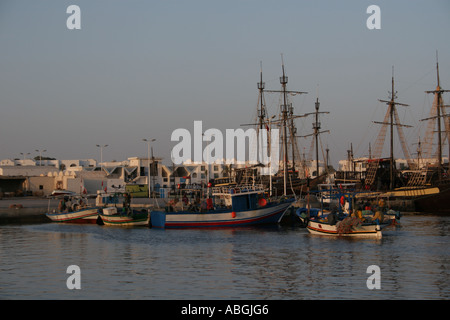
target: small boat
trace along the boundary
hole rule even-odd
[[[87,200],[82,197],[66,197],[68,196],[61,198],[58,206],[58,210],[54,210],[53,212],[50,212],[50,199],[49,202],[49,209],[46,215],[48,218],[54,222],[66,223],[89,224],[96,224],[99,214],[98,207],[88,205]]]
[[[136,210],[128,208],[120,214],[117,207],[109,207],[101,209],[100,218],[104,225],[113,226],[149,226],[149,214],[147,210]]]
[[[384,205],[384,201],[380,203],[380,207],[374,208],[375,212],[360,205],[356,206],[353,214],[353,208],[354,198],[357,193],[353,192],[343,192],[339,193],[337,188],[334,193],[330,193],[330,199],[336,198],[339,199],[337,208],[336,205],[329,210],[321,208],[310,208],[306,207],[298,208],[295,213],[304,227],[312,234],[328,235],[335,236],[368,237],[374,237],[378,239],[382,238],[382,229],[387,226],[395,223],[400,217],[399,212],[390,209],[386,211]]]
[[[57,189],[52,191],[51,196],[74,196],[78,195],[76,193],[71,191],[65,190],[64,190]]]
[[[317,195],[318,200],[324,204],[330,206],[335,205],[337,206],[340,199],[335,195],[344,192],[342,191],[350,192],[354,191],[356,187],[356,183],[340,183],[339,185],[333,184],[318,184],[318,188]]]
[[[54,222],[67,223],[90,224],[94,224],[97,222],[99,211],[98,213],[98,208],[94,207],[88,208],[81,208],[80,210],[69,212],[57,212],[47,213],[46,216]]]
[[[312,234],[339,236],[364,237],[374,237],[381,240],[382,235],[381,228],[382,230],[382,225],[373,222],[365,223],[360,220],[356,217],[346,217],[345,219],[334,224],[328,223],[327,221],[315,220],[310,220],[306,228]]]
[[[202,228],[211,227],[215,228],[228,227],[236,227],[265,224],[275,224],[279,222],[288,208],[289,208],[295,199],[284,198],[277,201],[269,201],[264,197],[265,189],[261,186],[237,186],[232,188],[224,187],[218,187],[212,188],[211,197],[204,201],[203,209],[192,204],[188,210],[172,211],[172,207],[166,207],[166,211],[152,211],[150,222],[152,227],[161,228]]]

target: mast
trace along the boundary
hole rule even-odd
[[[313,133],[308,135],[303,136],[299,136],[304,138],[306,137],[313,136],[315,141],[315,145],[316,167],[316,172],[317,178],[319,175],[319,134],[329,132],[329,130],[321,131],[320,132],[321,127],[321,123],[319,121],[319,114],[329,114],[329,112],[319,112],[320,104],[318,94],[316,99],[315,106],[315,112],[306,114],[303,116],[313,115],[315,116],[315,120],[312,125],[313,127]]]
[[[397,93],[394,88],[394,67],[392,67],[391,92],[391,97],[390,101],[382,100],[378,101],[383,102],[389,106],[387,111],[389,115],[390,122],[378,122],[374,121],[374,123],[386,125],[390,125],[390,185],[389,187],[391,191],[394,187],[395,164],[394,157],[394,134],[393,130],[394,126],[403,127],[410,127],[412,126],[399,124],[397,120],[394,124],[394,116],[396,120],[398,119],[397,112],[395,106],[398,105],[405,106],[409,106],[406,104],[399,103],[395,101]],[[401,129],[398,128],[400,139],[403,139],[403,135]],[[404,150],[405,155],[407,158],[407,150]],[[402,146],[407,146],[402,140]]]
[[[288,78],[285,71],[283,55],[281,53],[282,63],[282,75],[280,78],[280,82],[282,86],[282,90],[264,90],[265,85],[262,79],[262,70],[261,72],[260,81],[258,84],[258,88],[260,92],[260,109],[258,114],[259,122],[259,128],[263,128],[263,124],[267,123],[266,116],[267,118],[263,94],[264,92],[275,93],[283,93],[283,102],[280,106],[281,112],[281,116],[279,120],[271,122],[273,123],[277,123],[282,126],[283,169],[284,183],[284,195],[287,195],[287,177],[288,147],[287,135],[288,125],[290,129],[293,148],[295,148],[295,126],[292,120],[300,116],[293,115],[293,108],[288,107],[288,94],[296,95],[297,94],[304,94],[308,92],[293,91],[287,90]],[[294,155],[294,149],[293,152],[293,165],[295,160]],[[295,165],[292,166],[295,170]]]
[[[284,151],[283,157],[284,189],[284,196],[288,195],[287,194],[287,112],[288,114],[287,105],[287,98],[286,85],[288,81],[288,77],[285,74],[283,55],[281,55],[282,61],[282,77],[280,77],[280,82],[282,86],[283,96],[283,100],[284,104],[281,107],[282,116],[283,138],[283,147]]]
[[[259,129],[262,130],[266,121],[265,119],[266,117],[266,112],[264,94],[265,83],[263,82],[262,71],[262,62],[260,62],[260,82],[257,83],[257,87],[259,91],[259,98],[260,102],[258,118],[259,118],[258,125],[259,123]]]
[[[443,92],[450,92],[450,90],[445,90],[441,89],[440,84],[439,69],[438,56],[438,52],[436,52],[436,62],[437,82],[437,86],[435,90],[431,91],[424,91],[427,93],[433,93],[435,96],[436,106],[436,110],[437,114],[436,116],[423,119],[420,120],[422,121],[436,119],[437,121],[438,146],[437,154],[438,166],[438,171],[439,181],[441,180],[443,167],[442,154],[442,136],[441,121],[441,117],[448,117],[445,113],[442,96]],[[449,143],[449,149],[450,147],[450,141]],[[449,156],[450,159],[450,153]]]

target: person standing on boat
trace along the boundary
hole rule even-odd
[[[131,204],[131,197],[129,193],[125,193],[124,195],[123,206],[122,210],[124,214],[126,213],[128,215],[132,213],[130,206]]]
[[[58,210],[60,213],[65,211],[66,209],[66,204],[64,200],[65,199],[61,199],[58,205]]]
[[[66,203],[66,207],[68,211],[68,212],[72,212],[73,211],[72,204],[72,198],[68,198],[68,201]]]

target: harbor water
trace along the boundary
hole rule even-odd
[[[166,299],[173,300],[196,299],[231,300],[252,299],[262,300],[375,299],[433,299],[444,300],[450,298],[449,264],[450,260],[449,237],[450,216],[404,215],[400,221],[400,226],[386,228],[381,239],[359,239],[337,238],[310,235],[306,229],[295,226],[282,226],[229,229],[210,229],[165,230],[142,227],[124,228],[93,225],[58,224],[54,223],[8,224],[0,225],[0,299]],[[67,280],[72,274],[66,268],[73,265],[79,266],[80,289],[68,289]],[[369,289],[367,282],[371,274],[367,267],[374,265],[380,267],[379,288]]]

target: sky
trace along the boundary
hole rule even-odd
[[[103,151],[103,161],[122,161],[130,157],[147,155],[147,145],[142,139],[157,139],[152,145],[155,155],[170,163],[170,152],[177,143],[170,140],[174,129],[183,128],[193,132],[194,121],[202,120],[204,130],[214,128],[221,130],[242,128],[241,124],[253,122],[258,101],[258,85],[261,62],[266,89],[280,90],[281,53],[288,78],[288,89],[309,92],[292,98],[296,115],[314,111],[314,102],[319,95],[321,111],[331,112],[321,117],[322,129],[331,131],[321,135],[322,143],[330,149],[330,162],[336,167],[339,160],[347,158],[347,150],[352,146],[355,156],[367,156],[369,143],[374,144],[379,126],[372,121],[383,121],[387,106],[377,100],[389,98],[393,65],[398,101],[410,107],[398,107],[401,122],[415,127],[403,130],[412,152],[425,124],[419,120],[428,116],[433,97],[423,92],[436,88],[436,52],[438,50],[441,86],[450,90],[450,44],[448,40],[450,4],[449,0],[346,0],[342,1],[324,0],[313,1],[291,0],[98,0],[92,1],[70,0],[0,0],[0,159],[22,158],[21,153],[37,156],[36,150],[48,150],[42,155],[62,159],[100,159],[100,149],[96,145],[108,145]],[[72,14],[65,12],[70,5],[80,6],[80,29],[68,29],[66,22]],[[366,22],[372,14],[365,12],[370,5],[380,6],[380,29],[368,29]],[[309,117],[297,120],[298,135],[311,134],[313,118]],[[278,114],[278,95],[265,94],[269,115]],[[310,142],[299,138],[302,151],[308,154]],[[397,143],[396,152],[401,157],[401,149]],[[443,100],[449,104],[448,94]]]

